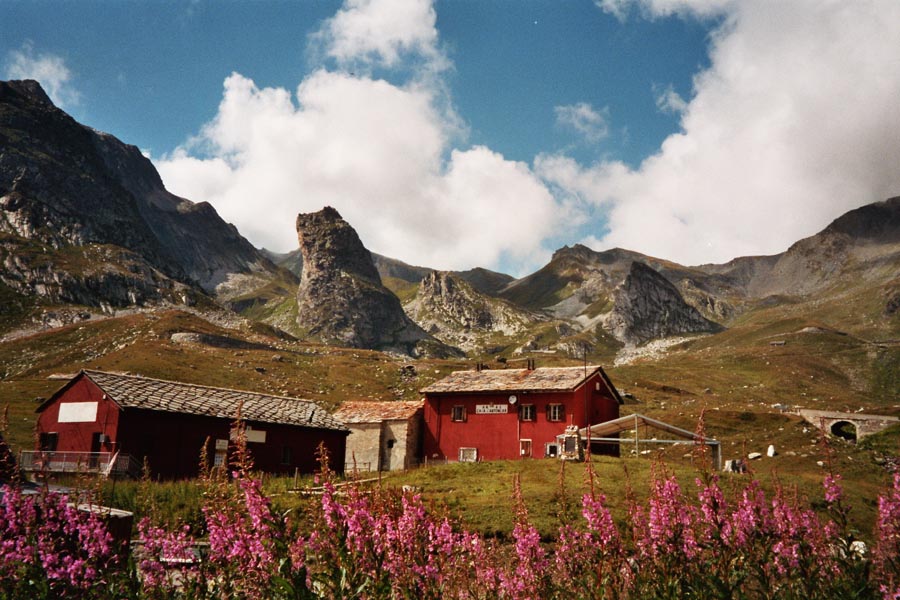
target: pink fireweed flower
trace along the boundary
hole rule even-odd
[[[82,590],[91,587],[98,580],[100,572],[109,566],[115,557],[112,539],[100,517],[92,512],[79,510],[69,502],[66,495],[46,492],[38,495],[24,496],[18,488],[4,487],[4,503],[0,515],[0,576],[13,578],[22,567],[39,566],[51,589],[56,590],[71,588]]]
[[[700,489],[698,495],[700,502],[700,512],[698,516],[698,534],[699,540],[706,544],[710,544],[720,541],[730,544],[733,533],[733,525],[729,517],[729,508],[722,490],[718,484],[719,479],[717,475],[713,475],[708,483],[704,484],[700,479],[696,479],[696,484]]]
[[[748,547],[756,540],[769,534],[773,530],[772,519],[772,513],[759,481],[753,480],[742,492],[735,508],[731,514],[728,529],[729,535],[725,537],[724,541],[733,547],[738,548]]]
[[[515,541],[515,569],[511,572],[504,572],[500,574],[501,588],[510,598],[525,600],[537,599],[541,598],[540,589],[540,580],[548,565],[545,551],[540,544],[540,535],[535,527],[527,523],[517,523],[513,531],[513,537]]]
[[[664,557],[669,557],[680,554],[687,558],[693,558],[699,551],[692,526],[694,521],[694,509],[686,504],[683,500],[680,487],[673,475],[663,480],[658,479],[654,481],[650,496],[646,527],[635,524],[635,532],[643,534],[637,542],[642,555],[655,560]]]
[[[190,535],[190,528],[186,525],[170,533],[160,527],[153,526],[149,517],[144,517],[138,524],[138,539],[141,545],[141,550],[138,568],[141,574],[141,584],[145,591],[158,590],[167,593],[177,592],[176,580],[196,576],[198,568],[194,562],[196,557],[193,551],[195,541]],[[177,569],[170,569],[167,564],[177,564]]]
[[[4,502],[0,507],[0,577],[7,578],[12,578],[20,566],[33,564],[35,559],[34,530],[37,524],[37,516],[33,500],[25,498],[18,487],[2,487]]]
[[[796,502],[788,502],[781,489],[772,500],[772,531],[775,541],[772,550],[775,558],[774,564],[778,573],[783,576],[796,570],[802,563],[811,569],[834,572],[836,568],[833,550],[828,537],[835,532],[832,527],[823,527],[817,516],[811,509],[801,507]]]
[[[824,479],[823,484],[825,491],[825,500],[830,504],[836,503],[843,498],[843,490],[839,483],[842,478],[840,474],[833,474],[829,473]]]
[[[500,589],[506,596],[518,600],[528,600],[542,597],[542,579],[546,574],[549,563],[544,549],[540,543],[540,535],[536,528],[529,522],[527,509],[522,498],[520,482],[517,476],[514,481],[514,489],[513,498],[515,505],[516,519],[513,534],[515,552],[514,567],[512,571],[505,571],[500,573]]]
[[[878,516],[876,521],[875,542],[872,555],[874,577],[879,585],[879,591],[885,599],[900,599],[900,471],[894,474],[892,487],[878,499]]]
[[[594,497],[589,494],[585,494],[582,499],[582,514],[587,522],[588,531],[596,536],[598,543],[608,550],[618,549],[620,542],[620,536],[611,514],[605,505],[606,499],[604,495],[599,494]]]
[[[209,538],[209,559],[211,563],[230,572],[234,576],[232,581],[248,598],[265,597],[265,589],[279,567],[275,547],[280,535],[272,525],[275,519],[268,499],[261,492],[261,480],[242,478],[237,481],[243,503],[225,507],[203,506],[203,511]]]

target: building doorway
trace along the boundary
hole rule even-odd
[[[528,439],[520,439],[520,457],[524,458],[528,457],[529,459],[532,455],[532,440]]]

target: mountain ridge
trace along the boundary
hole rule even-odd
[[[53,105],[37,81],[0,82],[0,209],[0,232],[7,234],[7,243],[17,245],[19,258],[24,259],[23,244],[13,240],[30,240],[51,255],[65,248],[110,244],[131,252],[132,271],[155,271],[165,276],[157,297],[144,300],[172,300],[162,288],[180,285],[217,296],[219,286],[238,276],[271,278],[279,269],[242,237],[234,226],[224,222],[209,203],[194,203],[167,192],[151,162],[134,146],[80,124]],[[100,300],[118,302],[118,296],[129,295],[118,286],[109,285],[110,298]],[[55,271],[60,279],[85,277],[88,273]],[[117,265],[110,263],[103,268],[113,274]]]
[[[0,294],[20,313],[33,301],[112,308],[172,303],[187,305],[214,301],[252,318],[298,333],[309,305],[297,293],[305,274],[301,249],[282,256],[256,249],[205,202],[195,203],[167,192],[157,171],[136,147],[80,124],[54,105],[36,81],[0,82]],[[900,286],[896,283],[900,253],[900,196],[847,211],[822,230],[776,255],[740,257],[723,264],[686,266],[621,248],[597,251],[580,244],[559,248],[545,266],[519,279],[478,267],[448,275],[383,256],[351,252],[346,256],[329,255],[329,268],[356,281],[392,306],[385,330],[372,338],[402,340],[407,349],[425,338],[408,317],[397,315],[394,304],[410,308],[443,302],[447,313],[439,328],[450,337],[465,333],[468,348],[493,352],[590,348],[612,350],[619,344],[639,344],[654,338],[624,332],[641,322],[656,336],[713,331],[710,322],[729,327],[749,311],[849,293],[864,282],[877,292],[881,313],[895,316]],[[502,305],[540,317],[524,319],[532,328],[495,345],[499,330],[495,326],[465,330]],[[637,279],[646,296],[666,299],[667,314],[652,318],[640,305],[640,295],[628,294]],[[684,331],[663,326],[667,318],[688,328]],[[660,277],[640,270],[644,264]]]

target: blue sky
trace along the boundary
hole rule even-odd
[[[441,269],[483,266],[522,275],[540,266],[562,244],[585,243],[597,249],[621,246],[690,264],[725,261],[740,255],[778,252],[853,207],[900,193],[900,116],[894,101],[900,90],[899,3],[743,2],[736,0],[649,0],[547,1],[403,0],[176,2],[6,2],[0,4],[0,70],[6,78],[36,77],[65,109],[82,122],[140,147],[154,160],[170,190],[195,201],[208,201],[255,244],[284,252],[296,247],[293,217],[329,204],[339,209],[373,251]]]

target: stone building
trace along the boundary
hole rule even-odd
[[[347,440],[345,469],[349,471],[355,468],[360,471],[382,471],[403,470],[418,466],[421,454],[423,401],[372,402],[368,401],[346,401],[333,416],[345,424],[351,432]]]

